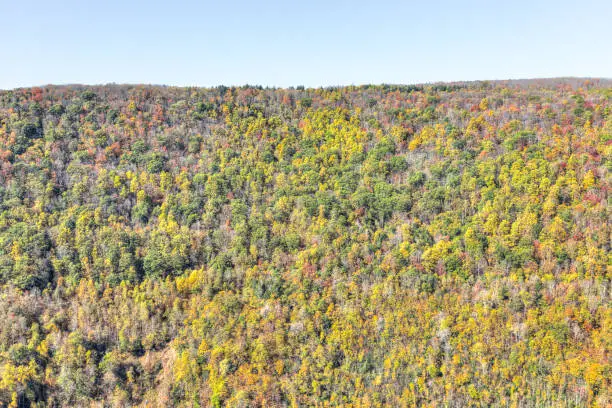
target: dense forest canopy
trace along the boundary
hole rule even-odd
[[[250,86],[203,89],[145,86],[53,86],[0,92],[0,406],[230,406],[234,407],[335,406],[600,406],[612,405],[610,353],[612,340],[609,170],[612,166],[612,85],[609,80],[560,80],[274,89]]]

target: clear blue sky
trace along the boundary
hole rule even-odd
[[[439,81],[574,76],[612,77],[612,0],[450,1],[338,1],[334,0],[270,1],[174,1],[0,0],[0,89],[47,84],[81,83],[96,84],[113,82],[204,86],[257,84],[273,86],[314,86],[377,83],[418,83]]]

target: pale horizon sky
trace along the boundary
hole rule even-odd
[[[104,2],[82,1],[0,0],[0,34],[4,40],[0,46],[0,89],[55,84],[86,84],[131,83],[186,86],[253,85],[284,87],[302,85],[309,87],[390,83],[405,84],[450,81],[566,77],[612,77],[612,1],[595,0],[571,1],[538,0],[506,2],[477,0],[449,1],[294,1],[124,1],[111,0]]]

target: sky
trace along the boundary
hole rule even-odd
[[[500,0],[360,1],[314,0],[286,1],[218,1],[48,0],[0,0],[0,89],[53,84],[75,84],[136,83],[186,86],[253,85],[284,87],[302,85],[309,87],[380,83],[408,84],[445,81],[512,79],[568,76],[612,78],[612,0],[558,0],[504,1]]]

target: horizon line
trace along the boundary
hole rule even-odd
[[[155,83],[119,82],[93,83],[51,83],[40,85],[34,85],[22,86],[11,88],[0,88],[2,92],[21,90],[26,89],[56,87],[94,87],[117,86],[148,87],[183,88],[189,88],[212,89],[221,87],[234,88],[253,88],[276,89],[295,89],[301,87],[307,89],[345,88],[352,87],[383,86],[419,86],[442,85],[472,84],[481,83],[493,83],[497,84],[510,82],[539,81],[554,81],[581,80],[612,81],[612,77],[565,76],[557,77],[541,77],[519,78],[497,79],[463,80],[420,82],[392,83],[394,82],[346,84],[307,86],[301,84],[286,86],[255,84],[246,83],[242,84],[192,85],[174,85]]]

